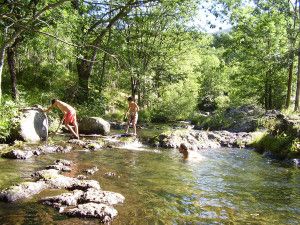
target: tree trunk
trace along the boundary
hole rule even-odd
[[[0,50],[0,104],[2,100],[2,75],[4,63],[5,51],[6,47],[5,49],[5,46],[2,46]]]
[[[288,78],[287,89],[286,104],[286,108],[289,108],[290,104],[291,93],[292,87],[293,70],[293,65],[294,65],[293,61],[292,61],[289,66],[289,73]],[[292,58],[291,60],[293,60]]]
[[[272,102],[271,88],[270,71],[268,71],[266,72],[265,87],[265,94],[264,98],[265,104],[264,102],[265,106],[266,111],[267,110],[271,109],[271,100]]]
[[[89,79],[91,74],[91,70],[88,68],[91,68],[91,66],[89,62],[78,59],[81,61],[77,63],[78,81],[79,89],[77,95],[78,102],[79,101],[85,101],[88,99],[89,93]]]
[[[300,47],[299,45],[298,52],[298,64],[297,79],[296,94],[295,102],[295,106],[294,110],[296,111],[299,110],[299,105],[300,89]]]
[[[18,95],[17,84],[16,70],[15,55],[15,48],[13,47],[9,47],[7,50],[7,61],[11,78],[12,90],[12,97],[15,101],[18,100],[19,94]]]

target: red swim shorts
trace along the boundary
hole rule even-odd
[[[69,113],[68,111],[64,120],[64,123],[67,124],[74,124],[75,123],[76,113],[74,112],[69,111]]]

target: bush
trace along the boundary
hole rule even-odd
[[[4,99],[0,109],[0,142],[3,143],[8,141],[11,130],[13,127],[12,119],[18,115],[19,105],[16,103],[10,100],[6,100]]]

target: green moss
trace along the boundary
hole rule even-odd
[[[264,134],[254,140],[251,145],[256,148],[259,152],[269,151],[279,158],[283,159],[286,158],[300,157],[299,150],[300,144],[299,139],[293,136],[282,133],[278,135],[274,135],[266,133],[264,133]]]

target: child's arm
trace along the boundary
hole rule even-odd
[[[45,110],[42,111],[44,112],[49,112],[53,107],[53,105],[52,105]]]
[[[139,107],[135,102],[136,108],[136,112],[140,111],[139,110]]]

